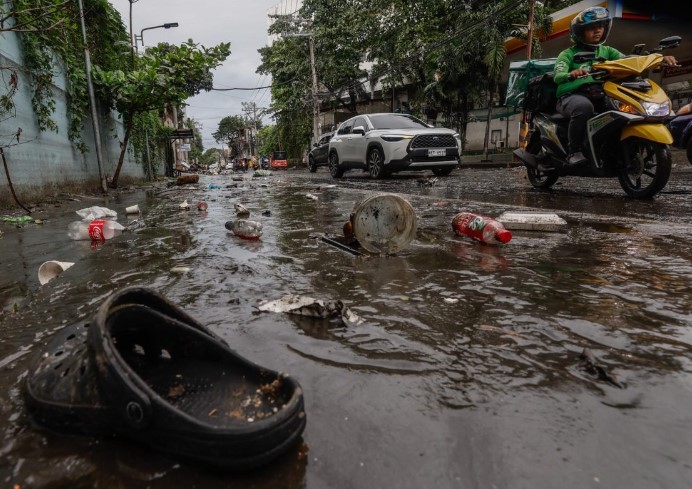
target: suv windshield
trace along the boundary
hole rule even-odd
[[[429,128],[429,126],[415,117],[410,115],[388,114],[379,114],[377,115],[370,115],[369,117],[372,124],[375,129],[414,129]]]

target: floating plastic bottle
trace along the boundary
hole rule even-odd
[[[111,239],[115,236],[116,231],[123,230],[124,226],[115,221],[109,220],[99,220],[90,221],[74,221],[68,225],[68,236],[74,240],[83,240],[102,241]]]
[[[226,229],[234,233],[235,235],[244,239],[249,239],[251,240],[258,239],[263,235],[262,225],[260,222],[243,219],[239,219],[234,221],[229,221],[225,223]]]
[[[483,243],[488,244],[508,243],[512,237],[511,232],[504,227],[502,223],[494,219],[467,212],[456,214],[452,221],[452,228],[456,234],[470,237]]]

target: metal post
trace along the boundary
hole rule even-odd
[[[145,125],[145,139],[147,158],[147,162],[149,173],[149,179],[150,181],[154,181],[154,177],[152,168],[151,163],[150,149],[149,144],[148,134],[148,130]]]
[[[314,45],[314,36],[309,36],[309,45],[312,79],[313,116],[313,143],[318,141],[320,136],[319,131],[319,112],[317,92],[318,90],[315,64]]]
[[[83,0],[78,0],[81,27],[84,46],[85,68],[88,92],[95,143],[96,156],[102,191],[107,194],[107,183],[102,171],[102,157],[101,142],[98,115],[96,105],[94,92],[91,75],[91,66],[90,55],[88,47],[84,17]]]
[[[534,26],[534,16],[535,0],[530,0],[529,3],[530,7],[527,34],[527,60],[530,60],[532,55],[533,34]]]

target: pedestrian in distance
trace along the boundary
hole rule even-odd
[[[609,61],[621,59],[625,55],[613,47],[604,45],[612,25],[612,19],[607,9],[603,7],[591,7],[584,10],[572,19],[570,26],[570,35],[573,45],[560,53],[557,58],[553,75],[553,79],[557,86],[556,96],[558,97],[556,108],[564,116],[570,118],[568,130],[568,156],[567,163],[569,167],[577,167],[588,161],[581,151],[586,129],[586,122],[598,111],[604,111],[605,94],[601,82],[590,76],[591,65],[597,60],[588,61],[580,64],[574,61],[575,54],[586,51],[594,51],[596,59],[601,58]],[[678,64],[673,56],[664,56],[664,63],[671,65]]]

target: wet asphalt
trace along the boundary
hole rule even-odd
[[[670,184],[655,200],[638,202],[626,197],[615,180],[563,179],[549,193],[533,190],[519,167],[461,168],[445,179],[413,173],[374,183],[358,171],[334,181],[326,171],[287,170],[269,177],[201,175],[199,184],[179,188],[164,182],[122,190],[108,197],[64,194],[58,203],[39,206],[34,214],[43,224],[0,224],[0,364],[2,375],[0,478],[3,487],[304,488],[489,488],[583,487],[676,488],[692,486],[690,427],[692,292],[692,168],[676,161]],[[308,454],[294,450],[260,470],[239,474],[217,474],[171,459],[124,440],[57,435],[33,426],[24,406],[22,385],[42,344],[66,325],[89,318],[101,301],[114,290],[134,283],[155,289],[225,339],[235,350],[259,364],[293,375],[303,387],[308,421],[303,437]],[[411,203],[419,223],[415,241],[395,256],[353,255],[316,238],[325,233],[337,238],[355,203],[376,192],[396,193]],[[485,246],[454,235],[449,222],[457,212],[470,211],[494,217],[506,211],[556,212],[569,223],[562,232],[515,231],[511,242],[501,247]],[[258,311],[259,302],[288,294],[343,302],[363,320],[357,324]],[[95,205],[112,208],[129,231],[101,245],[69,240],[65,231],[79,209]],[[234,217],[234,203],[242,203],[265,228],[260,241],[239,240],[223,226]],[[49,258],[76,264],[43,287],[37,280],[38,265]],[[124,216],[125,207],[138,203],[142,216]],[[201,199],[209,204],[204,213],[193,205]],[[194,206],[186,212],[178,207],[185,199]]]

